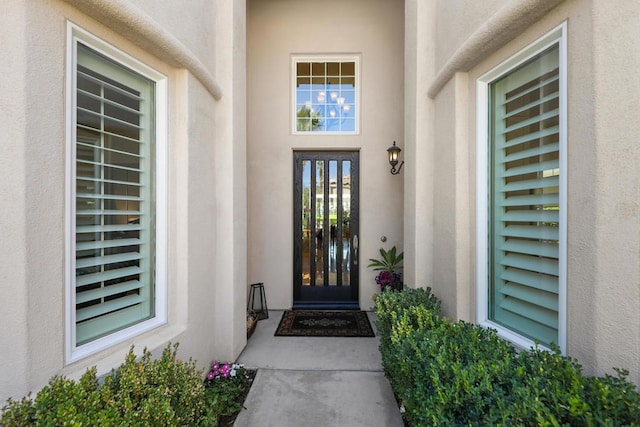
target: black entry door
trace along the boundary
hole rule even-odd
[[[333,151],[335,152],[299,151],[294,153],[294,275],[294,308],[327,308],[358,309],[358,220],[359,212],[358,193],[359,159],[358,152]]]

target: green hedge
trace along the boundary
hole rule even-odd
[[[518,352],[508,343],[498,337],[495,331],[462,321],[454,323],[439,316],[440,303],[428,289],[407,289],[400,292],[384,292],[376,298],[377,324],[384,371],[399,401],[405,410],[404,417],[411,426],[444,425],[524,425],[537,426],[576,425],[580,426],[623,425],[640,426],[640,395],[633,384],[626,380],[627,372],[619,371],[617,376],[595,377],[584,377],[576,360],[561,355],[557,348],[547,351],[539,349]]]
[[[100,385],[94,368],[87,370],[77,382],[57,375],[32,399],[30,395],[17,401],[9,399],[2,409],[0,424],[6,427],[21,426],[98,426],[160,426],[215,425],[215,419],[209,416],[201,370],[197,370],[195,361],[182,362],[176,358],[177,345],[167,346],[160,358],[152,360],[150,352],[145,349],[141,358],[136,358],[132,348],[121,366],[105,377],[104,382]]]

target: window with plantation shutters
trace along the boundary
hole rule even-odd
[[[559,318],[560,236],[560,212],[561,174],[565,173],[560,164],[560,93],[559,48],[556,44],[489,84],[489,239],[488,250],[489,254],[488,319],[543,345],[558,343]]]
[[[75,127],[75,148],[73,221],[75,234],[75,259],[74,302],[75,346],[82,345],[153,317],[155,308],[154,280],[155,226],[154,122],[155,82],[86,46],[77,42],[75,81],[76,122]]]

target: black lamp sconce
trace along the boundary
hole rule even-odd
[[[402,150],[396,146],[396,142],[394,141],[392,146],[387,149],[389,161],[389,163],[391,166],[391,174],[394,175],[399,174],[401,169],[404,164],[404,160],[396,170],[396,165],[398,164],[398,160],[399,154]]]

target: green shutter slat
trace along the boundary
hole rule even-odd
[[[495,321],[506,326],[510,329],[522,335],[538,342],[542,345],[548,346],[552,343],[557,343],[558,337],[557,328],[550,327],[507,310],[500,309],[496,314],[496,318]],[[547,312],[553,315],[553,312]]]
[[[114,215],[119,216],[117,215],[130,216],[140,216],[142,212],[133,210],[98,210],[92,209],[90,210],[77,210],[76,213],[77,216],[98,215],[107,215],[109,216]]]
[[[506,237],[518,237],[543,240],[550,240],[557,241],[559,237],[559,231],[557,227],[545,226],[514,225],[513,225],[510,225],[503,228],[499,235]]]
[[[141,282],[134,280],[115,284],[80,292],[76,296],[76,304],[82,304],[119,294],[132,291],[139,289],[143,286]]]
[[[139,125],[126,121],[120,119],[115,117],[103,114],[81,107],[77,107],[78,112],[87,114],[90,116],[95,117],[101,119],[105,119],[118,124],[123,125],[128,128],[132,128],[138,130],[138,131],[142,129]],[[119,136],[121,134],[115,134]]]
[[[95,317],[76,323],[76,339],[77,345],[81,345],[92,340],[96,339],[135,324],[150,317],[149,310],[150,305],[148,297],[140,303],[112,312]]]
[[[107,153],[112,153],[125,155],[130,157],[139,159],[144,157],[134,152],[128,151],[119,150],[102,146],[98,146],[94,144],[88,143],[84,143],[78,142],[77,145],[84,148],[88,149],[88,151],[98,153],[104,152]]]
[[[86,160],[76,159],[78,167],[88,165],[92,166],[96,166],[107,167],[115,169],[136,172],[144,172],[141,164],[139,168],[124,167],[124,166],[110,163],[106,163]],[[84,176],[78,175],[78,178],[83,179],[94,177],[93,175]]]
[[[555,142],[551,143],[529,149],[515,152],[507,155],[503,157],[501,163],[505,164],[506,163],[514,161],[550,153],[554,153],[559,151],[559,142]]]
[[[78,95],[78,99],[84,98],[88,98],[116,107],[129,113],[140,116],[143,114],[138,110],[134,109],[110,99],[105,98],[87,91],[80,89],[77,90]],[[127,96],[130,95],[128,92],[126,92]]]
[[[504,270],[499,274],[499,278],[504,281],[518,283],[525,286],[538,289],[542,291],[554,293],[557,295],[558,291],[558,281],[556,276],[551,276],[529,271],[509,268],[509,269]]]
[[[142,197],[136,196],[114,195],[95,193],[77,193],[75,197],[79,198],[97,199],[104,200],[119,200],[136,201],[140,201],[144,200]]]
[[[107,136],[111,136],[115,138],[124,140],[132,142],[139,144],[145,144],[145,141],[138,139],[110,132],[103,130],[98,129],[78,123],[76,128],[86,130],[92,132],[96,132]],[[77,140],[81,140],[80,136]]]
[[[502,220],[505,222],[534,222],[557,223],[559,220],[559,210],[542,210],[512,210],[502,215]]]
[[[90,233],[113,232],[125,232],[141,230],[144,228],[139,224],[115,224],[113,225],[92,225],[76,226],[76,233]]]
[[[81,275],[76,277],[76,287],[80,287],[92,284],[131,276],[135,276],[144,273],[144,269],[137,267],[127,267],[125,268],[116,269],[103,272]]]
[[[559,113],[559,109],[555,109],[544,113],[519,122],[502,130],[502,134],[505,135],[514,131],[519,130],[530,125],[539,123],[549,119],[557,117]]]
[[[505,99],[502,105],[505,105],[513,101],[531,93],[559,80],[559,74],[554,74],[548,78],[541,81],[525,90],[516,92],[513,96],[505,98]]]
[[[503,256],[500,263],[504,266],[509,267],[517,268],[530,271],[538,272],[550,275],[558,276],[559,272],[558,261],[554,259],[509,253],[507,255]]]
[[[536,305],[555,312],[558,312],[558,305],[557,294],[550,293],[541,291],[537,289],[524,286],[514,283],[509,282],[502,286],[499,292],[503,295],[525,301],[531,304]]]
[[[517,115],[530,109],[541,105],[547,102],[557,99],[559,94],[558,92],[554,92],[554,93],[547,95],[542,98],[539,98],[525,105],[514,110],[510,111],[501,118],[507,119]]]
[[[507,252],[538,256],[557,259],[559,255],[559,248],[557,243],[549,242],[543,242],[528,240],[521,240],[511,239],[506,241],[500,246],[500,250]]]
[[[537,179],[515,181],[502,186],[501,190],[506,193],[507,192],[525,190],[529,190],[545,188],[558,187],[559,183],[559,176],[553,176]]]
[[[544,194],[540,193],[541,194],[536,194],[520,196],[512,196],[506,199],[500,201],[500,206],[505,207],[528,206],[547,206],[545,205],[557,206],[559,203],[559,193]]]
[[[507,298],[500,304],[500,308],[510,311],[518,315],[554,329],[558,329],[558,323],[557,312],[514,298]]]
[[[127,252],[111,255],[99,256],[87,258],[83,258],[76,260],[76,269],[85,268],[94,266],[107,265],[117,263],[136,261],[141,259],[142,255],[137,252]]]
[[[109,83],[104,80],[98,78],[86,73],[79,69],[77,72],[79,79],[84,79],[92,82],[98,85],[109,89],[119,93],[121,95],[136,101],[144,101],[144,99],[137,95],[131,92]]]
[[[527,164],[527,165],[512,167],[503,172],[499,176],[503,178],[529,174],[534,173],[540,173],[546,171],[555,170],[559,168],[559,159],[555,159],[547,161]]]
[[[559,136],[559,126],[554,126],[546,128],[539,131],[525,134],[525,135],[510,139],[502,144],[502,148],[510,148],[515,147],[519,145],[526,144],[535,141],[541,140],[549,137],[553,135]],[[552,141],[547,141],[547,146]],[[557,139],[552,142],[557,142]]]
[[[90,306],[86,308],[77,309],[76,314],[76,321],[79,322],[95,317],[101,316],[125,308],[139,304],[144,301],[144,297],[139,295],[127,295],[113,300]]]
[[[139,239],[128,238],[126,239],[106,240],[102,240],[86,242],[80,242],[76,243],[76,251],[80,252],[81,251],[110,248],[131,246],[136,245],[141,245],[144,243]]]

